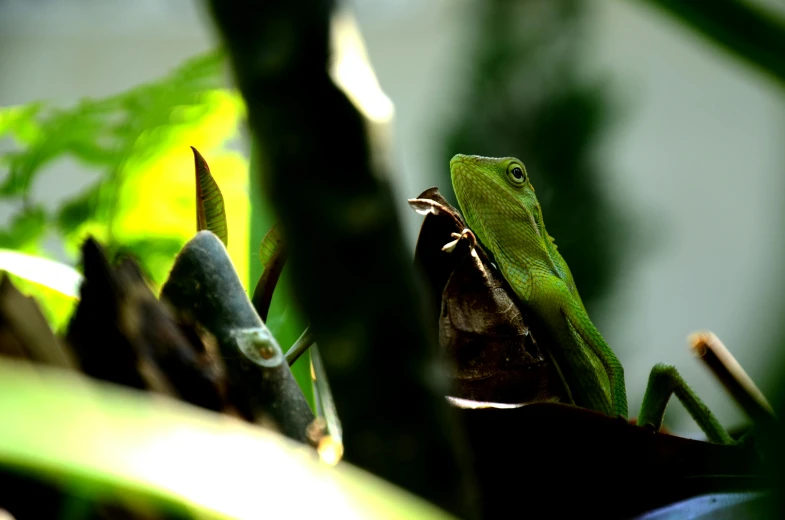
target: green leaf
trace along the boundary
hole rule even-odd
[[[108,497],[149,512],[151,508],[202,518],[307,518],[328,515],[343,518],[451,518],[429,503],[344,462],[332,467],[319,463],[313,450],[260,427],[166,398],[94,381],[76,374],[0,358],[0,417],[4,418],[0,434],[0,468],[19,472],[61,489],[65,494],[99,502]]]
[[[44,236],[46,232],[47,216],[46,212],[41,207],[37,206],[25,209],[21,212],[15,215],[10,224],[6,229],[0,231],[0,248],[14,249],[29,252],[38,251],[37,244]]]
[[[266,322],[272,298],[287,259],[287,254],[280,231],[280,224],[276,222],[264,237],[259,250],[261,262],[264,268],[255,288],[252,299],[254,307],[262,321]]]
[[[64,203],[57,212],[56,219],[56,223],[59,229],[66,234],[68,230],[75,229],[84,222],[90,219],[95,212],[95,208],[98,203],[100,192],[100,184],[97,184]]]
[[[43,107],[43,103],[39,102],[35,102],[23,106],[4,108],[0,111],[0,136],[7,134],[11,134],[18,141],[24,143],[29,143],[39,134],[39,128],[35,121],[35,118]]]
[[[195,148],[191,146],[194,155],[196,179],[197,209],[197,231],[208,230],[212,232],[220,238],[224,245],[228,245],[228,231],[223,196],[209,169],[207,162]]]

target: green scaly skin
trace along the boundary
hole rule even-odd
[[[543,319],[560,348],[553,354],[576,404],[610,415],[627,416],[627,399],[622,366],[590,319],[577,292],[571,272],[545,228],[540,205],[522,163],[514,158],[492,158],[458,155],[450,163],[453,186],[460,206],[469,227],[493,254],[502,273],[521,300],[525,302]],[[517,180],[512,171],[519,169],[522,177]]]
[[[545,227],[541,208],[523,163],[513,157],[503,158],[457,155],[450,162],[452,183],[462,212],[471,230],[494,256],[500,270],[515,292],[544,322],[557,346],[551,353],[575,404],[612,416],[627,417],[627,402],[623,367],[589,317],[578,293],[570,270]],[[658,364],[652,372],[639,418],[639,424],[650,424],[659,430],[669,397],[675,393],[708,436],[712,442],[727,443],[734,442],[702,402],[684,382],[673,367]]]

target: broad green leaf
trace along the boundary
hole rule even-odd
[[[223,197],[219,188],[210,171],[208,164],[195,147],[191,146],[194,155],[196,180],[197,216],[197,231],[209,230],[219,237],[224,244],[228,246],[228,231]]]
[[[213,413],[174,400],[94,381],[76,374],[0,359],[0,417],[4,418],[0,434],[0,466],[21,472],[91,501],[110,496],[127,504],[187,513],[196,518],[315,518],[324,516],[346,518],[451,518],[433,505],[344,462],[332,467],[319,463],[314,451],[272,432],[228,416]]]

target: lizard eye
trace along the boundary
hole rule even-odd
[[[525,170],[520,164],[512,163],[508,168],[508,177],[511,183],[518,186],[524,184],[526,181],[526,174]]]

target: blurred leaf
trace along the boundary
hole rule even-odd
[[[310,449],[269,431],[226,416],[205,411],[166,398],[139,393],[59,371],[30,367],[0,358],[0,417],[5,418],[0,433],[0,467],[15,469],[69,493],[94,501],[113,499],[132,506],[158,509],[203,518],[302,518],[322,516],[325,512],[344,518],[450,518],[434,506],[344,462],[333,468],[319,463]]]
[[[193,234],[193,176],[186,153],[190,144],[210,153],[212,166],[221,170],[221,189],[228,212],[226,218],[235,238],[228,250],[243,282],[247,286],[249,217],[247,161],[241,154],[226,150],[227,141],[238,136],[244,105],[239,95],[225,87],[222,53],[210,52],[187,61],[164,78],[104,99],[86,99],[67,109],[36,103],[15,107],[0,108],[0,136],[9,135],[17,140],[20,146],[0,156],[0,163],[8,168],[8,174],[0,180],[0,199],[20,203],[24,209],[6,229],[0,232],[0,247],[40,253],[48,230],[56,230],[69,256],[75,260],[81,244],[89,234],[105,244],[110,252],[125,250],[139,260],[140,266],[155,286],[163,282],[174,259],[174,254]],[[86,169],[100,172],[99,180],[80,193],[46,212],[28,206],[29,191],[36,179],[51,163],[68,155]]]
[[[28,252],[38,252],[40,242],[43,238],[47,230],[47,215],[43,208],[38,207],[26,208],[14,216],[8,228],[4,230],[0,230],[0,247],[10,249]]]
[[[63,344],[53,333],[35,300],[20,293],[7,276],[3,276],[0,282],[0,353],[17,357],[38,363],[42,363],[68,369],[75,369],[75,363],[70,354]]]
[[[228,245],[228,232],[223,197],[219,188],[211,173],[208,165],[197,149],[191,146],[194,156],[196,180],[196,195],[197,231],[208,230],[220,238],[224,245]]]
[[[28,143],[37,137],[40,132],[39,128],[34,119],[43,107],[43,103],[37,102],[22,106],[6,108],[0,110],[0,136],[10,133],[14,137],[20,142],[24,143]]]
[[[27,280],[47,287],[73,299],[79,299],[79,289],[82,279],[81,274],[70,266],[45,258],[21,253],[11,250],[0,249],[0,270],[7,271]]]
[[[286,262],[287,255],[280,229],[280,224],[276,222],[263,238],[259,248],[260,260],[264,268],[253,293],[252,300],[255,310],[262,320],[266,322],[274,292]]]
[[[68,265],[39,256],[23,253],[17,250],[0,249],[0,270],[6,272],[17,289],[26,295],[34,297],[51,327],[56,331],[62,330],[67,323],[79,297],[79,287],[82,278],[80,273]]]
[[[56,218],[56,223],[61,232],[66,233],[75,229],[84,223],[90,220],[95,211],[100,193],[100,185],[97,184],[66,203],[60,208]]]
[[[64,332],[70,318],[79,300],[65,295],[61,292],[31,281],[8,272],[8,277],[20,292],[27,296],[34,297],[47,321],[53,330],[57,333]]]

